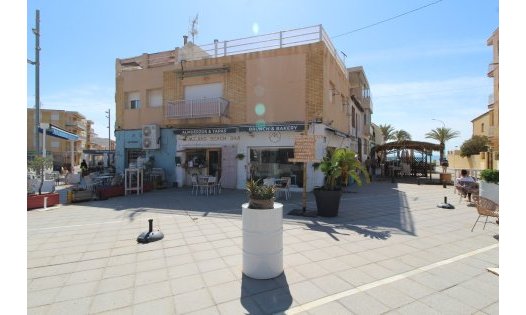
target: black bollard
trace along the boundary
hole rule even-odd
[[[137,242],[140,243],[146,243],[153,242],[159,240],[161,240],[164,236],[162,232],[158,231],[153,232],[153,219],[148,219],[149,224],[149,228],[148,232],[144,232],[140,234],[137,238]]]

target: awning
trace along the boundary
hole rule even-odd
[[[80,138],[76,135],[53,125],[49,125],[51,126],[46,130],[46,135],[63,139],[68,140],[72,140],[74,141],[79,139]],[[39,132],[43,134],[43,129],[39,127]]]

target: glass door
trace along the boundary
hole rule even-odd
[[[208,152],[208,175],[217,177],[219,179],[221,176],[221,153],[220,149],[209,149]]]

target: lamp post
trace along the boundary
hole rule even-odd
[[[433,118],[432,120],[438,121],[442,123],[443,127],[444,128],[445,128],[445,124],[442,120],[436,119]]]
[[[36,154],[39,155],[41,154],[40,149],[40,138],[39,134],[40,122],[40,86],[39,82],[40,74],[40,21],[40,11],[36,9],[36,27],[32,29],[35,36],[35,59],[34,61],[27,59],[28,63],[35,66],[35,138]]]

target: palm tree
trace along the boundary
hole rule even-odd
[[[451,128],[439,127],[425,134],[425,137],[428,138],[436,140],[440,143],[441,147],[440,156],[440,160],[442,161],[444,157],[444,154],[445,142],[454,138],[458,137],[461,133],[457,131],[453,131]]]
[[[411,135],[406,131],[402,129],[395,131],[393,135],[395,141],[398,141],[411,140]]]
[[[395,128],[389,124],[380,124],[379,127],[381,131],[383,137],[384,143],[388,141],[389,140],[395,140],[394,136]]]

